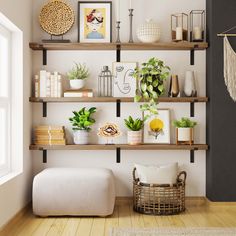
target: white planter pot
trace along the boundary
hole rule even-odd
[[[85,130],[77,130],[79,131],[74,131],[74,143],[77,144],[88,144],[89,138],[89,132]]]
[[[85,85],[85,80],[76,79],[74,80],[70,80],[70,88],[73,89],[80,89],[84,87]]]
[[[177,141],[182,142],[193,142],[193,128],[177,128],[178,135],[177,140]]]
[[[142,144],[142,130],[138,131],[129,131],[127,132],[128,144],[131,145],[135,145]]]

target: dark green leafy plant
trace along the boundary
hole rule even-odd
[[[87,109],[85,107],[78,111],[79,112],[73,111],[74,117],[69,118],[69,120],[72,124],[73,128],[73,130],[84,130],[89,131],[91,130],[90,126],[91,126],[95,123],[95,119],[91,118],[91,115],[96,112],[96,108],[94,107]]]
[[[139,131],[143,128],[144,124],[144,120],[143,120],[139,118],[138,118],[134,120],[130,115],[128,119],[124,119],[126,127],[130,130],[133,131]]]
[[[192,121],[188,118],[183,118],[185,117],[181,118],[181,120],[174,120],[172,123],[174,127],[179,128],[192,128],[196,126],[197,124],[197,122],[193,121]]]
[[[67,74],[69,80],[83,80],[87,79],[89,75],[89,71],[85,64],[83,65],[79,63],[80,64],[76,63],[75,64],[75,65]]]
[[[169,73],[170,69],[168,66],[165,66],[164,62],[156,58],[152,58],[147,62],[142,64],[142,68],[136,68],[134,74],[134,78],[136,78],[140,83],[140,88],[136,90],[136,92],[135,101],[139,102],[142,98],[147,101],[157,99],[160,95],[164,94],[165,89],[164,86],[164,81],[169,77]]]

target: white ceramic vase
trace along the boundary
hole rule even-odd
[[[196,85],[195,80],[194,71],[186,71],[185,77],[184,90],[184,95],[188,97],[196,97],[197,95]]]
[[[127,134],[128,144],[131,145],[135,145],[142,144],[142,130],[138,131],[128,131]]]
[[[84,87],[85,85],[85,80],[77,79],[73,79],[75,80],[70,80],[70,88],[73,89],[80,89]]]
[[[77,144],[88,144],[89,138],[89,132],[85,130],[76,130],[78,131],[74,131],[74,143]]]
[[[178,141],[181,142],[193,142],[193,128],[177,128],[178,130]]]

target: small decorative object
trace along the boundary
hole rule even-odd
[[[146,23],[143,24],[138,27],[137,32],[137,36],[140,41],[144,43],[154,43],[159,41],[160,39],[160,27],[151,19],[146,19]]]
[[[170,68],[167,66],[165,66],[164,62],[156,58],[150,58],[147,63],[143,63],[141,68],[136,68],[134,75],[135,78],[139,81],[140,81],[139,88],[136,92],[135,101],[140,101],[143,97],[143,99],[148,101],[151,99],[158,99],[159,96],[164,94],[165,89],[164,85],[164,81],[169,77],[169,72]]]
[[[81,42],[88,42],[92,43],[105,42],[112,42],[112,2],[99,2],[83,1],[79,1],[78,4],[78,20],[79,18],[78,41]]]
[[[128,119],[124,119],[126,127],[130,130],[127,132],[128,138],[128,144],[131,145],[137,145],[142,143],[142,131],[144,124],[144,120],[138,118],[134,120],[130,115]]]
[[[171,78],[170,83],[169,94],[168,92],[169,97],[176,97],[180,96],[179,82],[178,77],[177,75],[172,75]]]
[[[96,108],[94,107],[87,109],[85,107],[78,111],[79,112],[73,111],[74,116],[70,118],[69,119],[69,120],[72,124],[74,132],[74,143],[77,144],[88,144],[89,132],[91,130],[91,126],[95,123],[95,119],[94,119],[90,116],[96,112]]]
[[[158,114],[150,116],[147,112],[144,112],[144,118],[147,114],[148,116],[148,117],[144,125],[144,143],[150,143],[169,144],[170,142],[170,113],[168,109],[159,109],[158,112]]]
[[[113,65],[113,73],[112,73],[114,77],[114,92],[113,96],[116,97],[134,97],[137,86],[137,82],[134,77],[134,73],[137,66],[137,62],[114,62]]]
[[[194,71],[186,71],[184,87],[184,95],[187,97],[196,97],[197,95],[196,85],[195,80]]]
[[[197,124],[196,122],[192,121],[188,118],[181,118],[181,120],[176,120],[172,122],[173,126],[176,127],[176,144],[190,144],[190,145],[194,143],[194,128]]]
[[[106,123],[105,125],[100,128],[99,129],[98,136],[99,136],[103,137],[107,139],[107,144],[113,144],[113,139],[120,136],[121,134],[120,130],[118,126],[119,125],[117,125],[113,123]],[[110,143],[109,141],[110,139]]]
[[[129,39],[129,43],[133,43],[134,42],[133,39],[133,13],[134,9],[132,7],[132,0],[130,0],[129,16],[130,22],[130,30]]]
[[[85,84],[85,80],[88,78],[89,74],[88,67],[87,69],[86,65],[82,65],[79,63],[80,64],[75,63],[75,65],[67,74],[68,78],[70,82],[70,85],[71,89],[79,89],[83,88]]]
[[[171,17],[171,23],[172,37],[172,41],[176,42],[181,41],[188,41],[188,15],[184,13],[179,13],[177,14],[172,14]]]
[[[43,42],[70,42],[70,40],[65,40],[63,39],[63,35],[71,29],[74,23],[75,19],[74,11],[73,10],[66,2],[59,0],[51,0],[45,5],[44,5],[40,13],[39,17],[39,21],[42,28],[42,29],[52,36],[50,40],[43,40]],[[53,40],[52,37],[55,36],[61,36],[61,40]]]
[[[205,41],[205,11],[203,10],[192,10],[190,13],[190,41],[193,42],[201,42]]]
[[[116,7],[117,9],[117,19],[116,23],[117,35],[116,43],[121,43],[120,38],[120,23],[121,25],[120,16],[120,0],[116,1],[118,2],[118,6]]]
[[[104,66],[101,72],[98,77],[98,96],[107,97],[112,97],[113,93],[113,77],[111,71],[110,71],[108,66]]]

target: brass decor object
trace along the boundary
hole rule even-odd
[[[159,185],[157,184],[153,184],[141,183],[135,174],[137,168],[133,168],[133,207],[134,211],[145,214],[152,215],[171,215],[180,213],[185,211],[185,184],[187,173],[183,171],[179,173],[176,179],[176,183],[171,186],[168,184],[163,184]]]
[[[42,7],[39,17],[39,22],[43,30],[45,31],[52,36],[52,35],[57,36],[61,36],[70,30],[73,25],[75,21],[75,15],[73,10],[68,4],[61,0],[51,0],[51,1]]]

